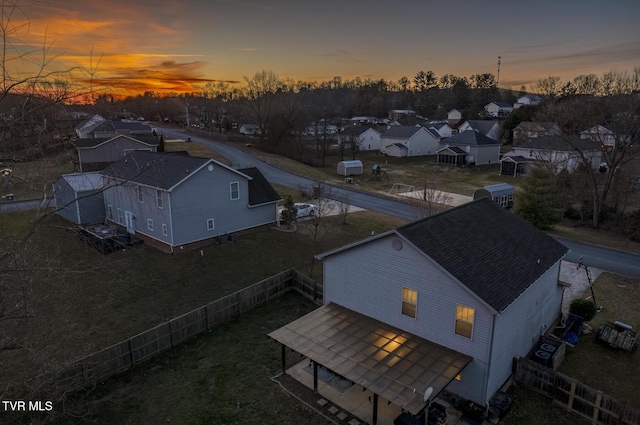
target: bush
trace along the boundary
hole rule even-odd
[[[583,318],[587,323],[595,317],[597,310],[595,304],[593,300],[581,299],[576,299],[570,303],[570,313],[577,315]]]

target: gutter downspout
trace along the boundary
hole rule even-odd
[[[490,375],[491,364],[493,349],[495,334],[495,326],[498,315],[496,313],[493,317],[491,332],[490,344],[489,345],[487,367],[485,373],[484,383],[483,390],[483,397],[485,408],[488,408],[488,404],[487,395],[488,380]]]

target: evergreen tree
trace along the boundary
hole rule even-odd
[[[552,172],[541,167],[533,167],[529,173],[524,179],[520,188],[516,193],[514,210],[519,215],[541,229],[548,229],[561,220],[562,216],[562,211],[558,206],[556,194],[556,188]]]

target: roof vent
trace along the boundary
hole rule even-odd
[[[392,242],[392,245],[395,250],[401,250],[403,245],[401,239],[397,238],[394,238]]]

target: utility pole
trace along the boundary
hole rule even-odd
[[[498,62],[497,77],[496,86],[500,87],[499,86],[500,72],[501,59],[501,56],[498,56]]]

